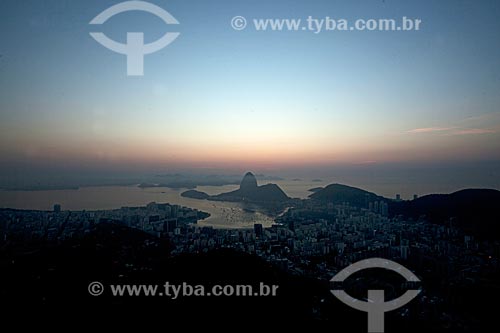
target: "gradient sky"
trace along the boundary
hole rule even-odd
[[[500,1],[432,1],[370,0],[364,1],[270,0],[155,0],[149,1],[166,9],[180,22],[180,26],[167,26],[158,18],[148,13],[132,12],[117,15],[100,27],[89,26],[88,22],[103,10],[121,1],[85,0],[1,0],[0,7],[0,156],[4,170],[62,163],[78,165],[122,165],[197,167],[288,167],[345,164],[450,162],[465,163],[500,159]],[[421,31],[403,32],[280,32],[234,31],[230,26],[230,18],[237,15],[253,18],[322,18],[327,17],[352,19],[417,17],[422,20]],[[145,57],[145,77],[126,77],[126,57],[107,50],[92,39],[88,33],[97,30],[106,33],[110,38],[124,42],[127,32],[143,31],[147,42],[156,40],[167,31],[180,31],[180,37],[165,49]]]

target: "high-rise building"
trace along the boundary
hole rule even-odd
[[[408,258],[409,252],[409,246],[405,245],[401,245],[403,246],[400,246],[400,257],[405,260],[409,259]]]
[[[173,218],[177,218],[179,214],[179,205],[172,205],[171,214],[171,215]]]
[[[397,201],[401,201],[401,195],[400,194],[396,194],[396,199]]]
[[[53,209],[54,212],[57,213],[61,212],[61,205],[59,204],[54,204]]]
[[[382,201],[381,200],[380,207],[380,214],[384,216],[387,216],[388,214],[388,204]]]
[[[416,194],[413,195],[413,200],[416,200],[418,197],[418,195]]]
[[[166,216],[170,217],[172,213],[172,208],[171,206],[167,204],[167,206],[166,204],[164,208],[165,214]]]
[[[254,224],[254,231],[257,237],[258,235],[258,237],[262,236],[263,232],[263,228],[262,224]]]
[[[166,230],[168,232],[174,232],[175,230],[178,226],[177,219],[175,218],[169,218],[171,219],[167,219],[164,224],[164,230]]]

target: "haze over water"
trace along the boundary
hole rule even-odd
[[[115,209],[126,206],[144,206],[151,202],[176,204],[204,211],[212,214],[209,218],[198,223],[202,225],[227,228],[251,227],[255,223],[261,223],[266,226],[272,225],[273,219],[259,212],[246,210],[240,203],[201,200],[186,198],[179,195],[187,189],[173,189],[164,187],[148,188],[142,188],[135,186],[97,186],[81,187],[77,189],[29,191],[12,191],[0,190],[0,208],[51,210],[55,203],[61,204],[64,210],[102,210]],[[365,189],[387,197],[392,198],[397,194],[401,194],[403,198],[409,199],[415,194],[421,195],[432,193],[449,193],[457,190],[455,183],[442,176],[440,182],[428,172],[426,179],[406,178],[398,178],[394,173],[392,177],[372,177],[368,174],[364,176],[354,174],[350,177],[345,176],[340,179],[293,179],[269,181],[259,181],[259,185],[271,182],[279,185],[290,197],[306,199],[311,193],[308,189],[325,186],[335,182],[345,183]],[[213,195],[238,189],[238,185],[227,185],[223,186],[197,186],[197,190]],[[451,179],[460,178],[460,173],[453,177],[448,175]],[[490,178],[486,176],[485,183]]]

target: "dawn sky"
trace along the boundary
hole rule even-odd
[[[272,5],[266,0],[234,1],[150,0],[170,12],[181,24],[168,27],[154,15],[138,12],[121,13],[97,28],[87,24],[98,14],[118,1],[87,0],[31,1],[2,0],[0,8],[0,159],[11,168],[17,164],[72,161],[76,164],[172,165],[193,167],[244,166],[288,166],[441,161],[457,163],[500,159],[500,2],[493,1],[442,1],[274,1]],[[405,32],[371,31],[324,31],[318,34],[308,31],[234,31],[230,25],[231,18],[237,15],[253,18],[341,18],[352,19],[417,17],[422,20],[421,30]],[[146,42],[155,41],[167,31],[177,31],[182,34],[170,45],[156,53],[145,56],[144,77],[126,77],[126,57],[104,48],[91,38],[89,31],[103,31],[112,39],[125,42],[126,32],[144,32]]]

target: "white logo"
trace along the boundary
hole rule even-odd
[[[127,32],[127,44],[119,43],[107,37],[104,33],[96,32],[91,32],[90,35],[100,44],[113,51],[127,56],[127,76],[144,76],[144,55],[153,53],[162,49],[174,41],[181,33],[168,32],[159,39],[154,42],[148,44],[144,44],[144,33],[134,32]],[[95,17],[89,24],[95,25],[104,23],[110,18],[117,14],[129,11],[143,11],[151,13],[159,17],[167,24],[180,24],[170,13],[158,6],[144,1],[127,1],[115,5],[105,10]]]
[[[343,290],[334,289],[330,292],[341,301],[347,305],[358,310],[368,312],[368,332],[384,332],[384,313],[390,311],[400,308],[409,302],[419,294],[420,289],[407,290],[403,295],[396,299],[385,302],[384,297],[384,290],[368,290],[368,301],[366,302],[352,297]],[[403,266],[393,261],[379,258],[372,258],[359,261],[345,268],[332,278],[330,282],[343,282],[346,278],[355,273],[362,270],[372,268],[384,268],[398,273],[402,276],[409,282],[420,282],[420,280],[409,270]]]

